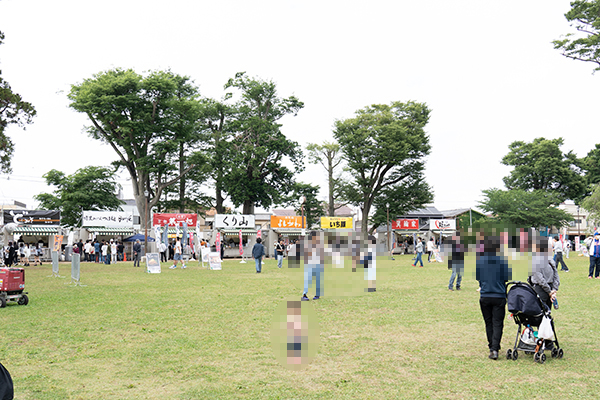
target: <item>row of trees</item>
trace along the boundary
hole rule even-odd
[[[297,97],[279,97],[275,83],[239,73],[225,84],[223,97],[219,100],[203,97],[192,80],[169,71],[156,71],[141,75],[132,70],[116,69],[100,73],[73,86],[68,96],[72,108],[87,115],[90,121],[89,136],[110,145],[118,157],[113,163],[114,171],[124,167],[131,178],[134,196],[141,216],[147,204],[152,208],[199,212],[214,205],[218,213],[226,212],[224,203],[227,199],[246,214],[252,214],[256,206],[266,208],[276,205],[298,205],[299,196],[306,197],[305,210],[309,222],[315,222],[325,213],[322,202],[317,199],[319,186],[296,181],[295,176],[304,169],[302,147],[283,134],[281,120],[288,115],[296,115],[305,106]],[[386,206],[392,213],[401,214],[432,200],[431,190],[423,179],[424,157],[431,151],[425,129],[430,111],[424,104],[395,102],[389,105],[372,105],[356,112],[355,117],[335,122],[335,143],[312,144],[307,147],[310,161],[322,163],[328,174],[330,216],[341,203],[360,206],[363,213],[363,232],[372,231],[385,220]],[[65,205],[76,198],[89,209],[111,209],[115,204],[102,204],[99,197],[74,196],[74,182],[99,180],[103,189],[114,187],[115,183],[104,168],[89,167],[69,177],[55,170],[45,175],[47,182],[58,188],[53,194],[42,194],[36,197],[44,207],[70,210],[69,225],[77,221],[77,208]]]

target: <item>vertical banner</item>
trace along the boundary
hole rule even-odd
[[[262,238],[262,233],[260,229],[258,230],[257,231],[257,238]]]
[[[56,252],[60,252],[61,250],[62,243],[63,239],[63,235],[54,235],[54,240],[53,244],[52,251]]]
[[[163,229],[162,242],[166,245],[164,246],[168,246],[168,233],[169,227],[168,225],[164,225]]]
[[[216,238],[215,242],[216,252],[220,254],[221,250],[221,236],[220,232],[217,232],[216,234]]]
[[[183,223],[182,224],[182,229],[183,233],[182,238],[182,245],[184,248],[189,244],[188,239],[188,232],[187,228],[188,228],[187,224]]]
[[[581,237],[577,236],[575,238],[575,251],[579,251],[580,249],[580,238]]]
[[[242,234],[242,230],[239,230],[239,252],[240,256],[243,256],[243,249]]]

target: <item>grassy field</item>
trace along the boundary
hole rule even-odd
[[[478,304],[477,283],[468,272],[460,292],[449,292],[447,286],[450,273],[444,264],[425,264],[425,268],[411,267],[411,256],[397,256],[395,261],[381,259],[378,263],[377,292],[348,297],[327,297],[309,303],[320,323],[320,348],[313,362],[301,371],[290,371],[278,363],[270,346],[270,329],[275,310],[286,300],[299,300],[302,290],[298,272],[277,269],[274,261],[268,259],[261,275],[254,272],[254,262],[224,261],[223,271],[209,271],[194,264],[186,270],[169,270],[164,267],[161,275],[150,275],[126,262],[118,265],[82,264],[81,281],[86,287],[67,286],[69,279],[50,278],[51,266],[27,267],[26,288],[30,295],[29,306],[10,305],[0,311],[0,360],[11,373],[16,387],[15,399],[286,399],[405,398],[478,399],[535,398],[570,399],[599,398],[600,342],[600,280],[587,280],[587,259],[571,256],[569,273],[561,273],[560,309],[553,312],[565,357],[561,360],[549,359],[542,365],[534,363],[531,356],[522,355],[517,361],[489,360],[483,323]],[[510,320],[505,321],[502,354],[514,341],[517,326]],[[70,272],[69,264],[60,264],[64,276]]]

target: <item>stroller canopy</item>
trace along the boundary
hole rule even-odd
[[[507,296],[507,306],[510,313],[517,314],[523,314],[534,317],[541,316],[543,313],[541,302],[535,291],[530,285],[523,283],[516,283],[510,289]]]

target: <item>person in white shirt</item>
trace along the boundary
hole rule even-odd
[[[108,246],[107,242],[103,241],[103,243],[101,249],[103,262],[106,264],[108,264],[109,263],[105,260],[108,256]]]
[[[117,260],[117,244],[112,239],[111,242],[111,254],[112,264],[116,264]]]
[[[159,250],[161,258],[161,262],[167,262],[167,254],[166,256],[167,247],[164,242],[160,242],[159,246]]]
[[[563,247],[561,242],[558,237],[558,236],[553,237],[554,242],[553,246],[554,250],[556,259],[555,259],[557,267],[558,267],[559,263],[561,266],[561,271],[568,272],[569,270],[563,259]]]
[[[168,268],[172,269],[176,269],[177,267],[178,261],[182,261],[182,265],[181,268],[185,270],[186,266],[182,258],[182,251],[181,238],[178,237],[174,248],[174,256],[173,261],[174,259],[174,265]]]
[[[435,249],[435,244],[433,236],[427,243],[428,261],[429,262],[431,262],[431,258]]]

